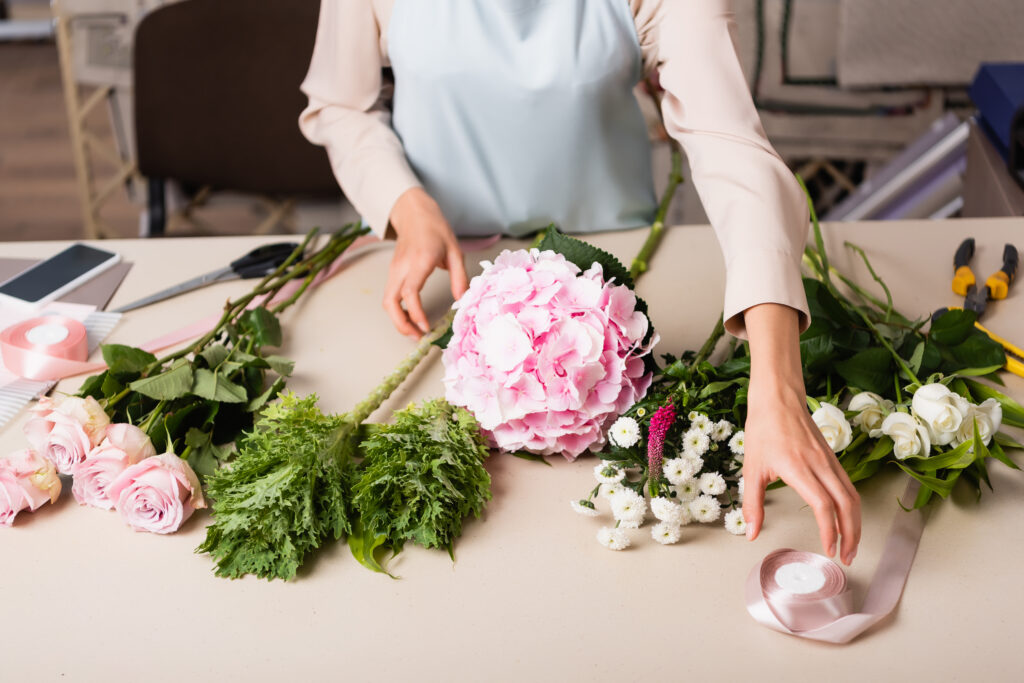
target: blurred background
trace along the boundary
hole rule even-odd
[[[298,90],[312,50],[320,0],[0,0],[0,241],[304,231],[315,225],[334,226],[357,218],[334,183],[324,152],[302,139],[295,121],[306,100]],[[736,0],[740,58],[768,135],[786,162],[807,180],[820,215],[832,220],[1024,215],[1024,2],[1018,0]],[[668,176],[669,148],[650,97],[638,87],[655,148],[656,179]],[[692,184],[684,184],[669,221],[674,224],[707,222]]]

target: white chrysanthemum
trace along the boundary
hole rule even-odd
[[[637,408],[636,413],[637,417],[642,418],[646,416],[647,412],[645,408],[641,407]]]
[[[693,469],[691,461],[685,458],[674,458],[663,461],[663,474],[671,485],[677,485],[693,476],[695,472]]]
[[[684,434],[683,441],[684,452],[697,456],[701,456],[705,454],[710,446],[711,441],[709,435],[694,426]]]
[[[697,417],[701,414],[696,411],[690,411],[687,417],[687,419],[691,422],[692,422],[697,419]]]
[[[701,455],[688,451],[683,451],[682,457],[688,461],[692,472],[692,476],[696,476],[696,474],[700,472],[704,465],[704,461]]]
[[[734,426],[728,421],[723,419],[715,423],[711,431],[711,436],[714,441],[719,442],[729,438],[733,434]]]
[[[660,521],[674,524],[678,524],[682,517],[683,507],[679,504],[666,497],[656,497],[650,500],[650,507],[653,515]]]
[[[623,529],[604,527],[597,532],[597,539],[600,544],[610,550],[622,550],[631,546],[631,541]]]
[[[701,492],[708,495],[715,496],[719,495],[725,492],[726,488],[726,483],[722,475],[716,472],[711,472],[700,475],[699,484]]]
[[[725,528],[731,533],[737,535],[744,535],[746,532],[746,523],[741,509],[735,509],[725,514],[724,524]]]
[[[719,502],[714,497],[707,495],[701,495],[689,503],[689,509],[695,521],[706,523],[714,522],[720,517],[721,511]]]
[[[601,484],[599,493],[602,497],[610,501],[623,492],[627,490],[625,487],[618,483],[614,483],[610,484]]]
[[[695,478],[691,477],[675,485],[674,489],[677,495],[678,500],[683,503],[687,503],[694,500],[700,493],[700,488],[699,483]]]
[[[736,432],[729,441],[729,447],[733,454],[736,461],[742,463],[744,452],[744,442],[745,432],[742,430]]]
[[[738,482],[738,497],[741,502],[743,501],[745,486],[745,482],[744,477],[741,476]]]
[[[593,517],[600,514],[591,501],[587,500],[571,500],[570,504],[573,510],[581,515]]]
[[[679,521],[679,526],[685,526],[691,524],[694,520],[692,513],[689,508],[689,504],[682,504],[681,507],[681,515]]]
[[[666,521],[663,521],[653,527],[651,531],[652,538],[659,543],[667,545],[677,543],[681,538],[681,527],[679,524]]]
[[[631,417],[624,416],[617,419],[611,426],[608,433],[608,437],[614,445],[624,448],[630,448],[638,442],[640,437],[640,428],[638,423]]]
[[[713,424],[706,414],[697,414],[691,421],[691,430],[695,430],[705,434],[710,434],[713,428]]]
[[[619,528],[626,529],[637,529],[642,525],[644,520],[642,518],[638,519],[634,519],[624,520],[617,520]]]
[[[613,515],[617,521],[624,525],[634,525],[639,526],[643,521],[647,506],[644,497],[629,489],[626,489],[621,492],[612,498],[611,502]]]
[[[613,484],[621,482],[625,478],[626,474],[624,470],[612,464],[602,462],[594,467],[594,474],[595,478],[599,483],[606,484]]]

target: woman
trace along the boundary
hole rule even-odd
[[[569,233],[648,226],[656,210],[646,129],[632,91],[644,73],[657,68],[664,90],[663,113],[668,132],[686,150],[694,182],[723,249],[728,273],[725,300],[726,330],[749,340],[752,363],[746,432],[744,517],[753,540],[762,526],[764,486],[780,476],[810,504],[818,522],[823,550],[832,557],[841,534],[840,558],[848,565],[855,556],[860,534],[859,496],[807,414],[797,336],[810,323],[799,271],[808,222],[806,205],[795,179],[767,141],[740,68],[732,36],[735,23],[727,0],[323,0],[316,46],[303,90],[310,98],[299,124],[307,139],[326,147],[341,188],[378,236],[394,233],[396,242],[383,304],[400,332],[415,336],[429,329],[418,292],[436,267],[448,269],[456,299],[467,289],[467,277],[455,235],[526,234],[553,221]],[[380,105],[383,65],[392,67],[396,82],[391,119]]]

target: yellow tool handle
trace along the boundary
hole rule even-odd
[[[1024,363],[1008,355],[1007,358],[1006,369],[1010,372],[1021,377],[1024,377]]]
[[[1007,298],[1009,285],[1011,280],[1008,274],[1001,270],[992,274],[986,281],[986,285],[989,289],[989,297],[994,300],[999,299],[1003,299]]]
[[[958,266],[952,281],[952,289],[954,293],[960,296],[967,296],[968,289],[976,284],[976,278],[969,265]],[[991,279],[997,277],[993,275]]]
[[[997,335],[979,323],[975,321],[975,327],[982,331],[995,341],[1004,347],[1004,349],[1019,357],[1024,358],[1024,350],[1005,339]]]

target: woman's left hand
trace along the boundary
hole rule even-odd
[[[807,410],[799,352],[797,314],[794,309],[776,304],[764,304],[746,310],[744,317],[750,343],[752,363],[744,444],[744,516],[751,541],[759,535],[764,517],[763,504],[766,485],[780,478],[802,497],[812,509],[817,520],[823,550],[830,557],[835,555],[838,533],[841,537],[840,559],[850,565],[856,554],[861,532],[861,521],[859,496],[835,455],[828,446]]]

